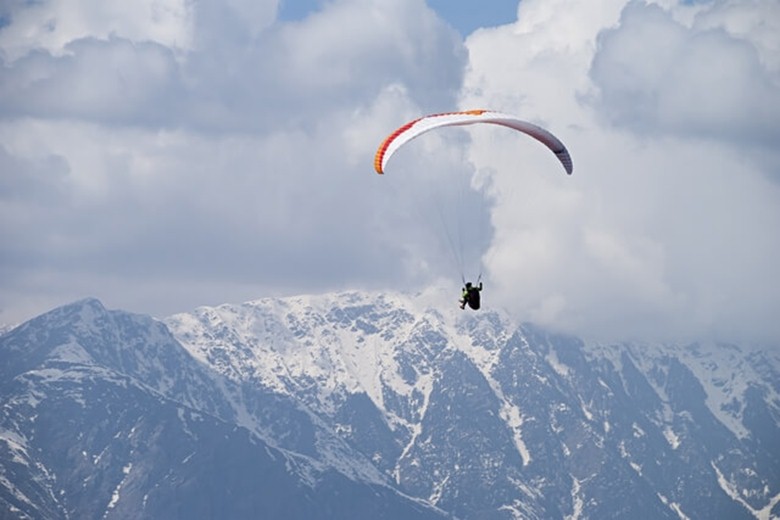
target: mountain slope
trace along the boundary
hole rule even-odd
[[[225,380],[193,359],[160,323],[149,318],[105,309],[95,300],[86,300],[53,311],[27,323],[0,337],[0,362],[2,409],[0,420],[0,509],[17,518],[246,518],[269,517],[302,518],[377,517],[439,518],[441,513],[399,495],[379,479],[364,478],[367,471],[359,468],[360,461],[341,460],[339,464],[352,470],[349,476],[319,459],[317,440],[321,440],[329,454],[351,451],[317,425],[291,401],[258,388],[246,390]],[[268,443],[262,420],[250,414],[248,406],[273,409],[277,428],[284,428],[284,444],[304,448],[297,452]]]
[[[426,305],[426,298],[384,294],[345,293],[336,295],[266,300],[209,308],[169,318],[166,323],[192,354],[236,381],[259,380],[299,402],[368,457],[404,491],[463,517],[612,517],[632,515],[657,518],[711,517],[744,518],[777,516],[779,492],[777,445],[780,403],[777,390],[778,358],[776,352],[717,345],[587,345],[577,339],[551,335],[527,325],[519,326],[494,312],[463,313]]]
[[[437,294],[402,295],[349,292],[204,307],[160,321],[105,308],[95,300],[86,300],[51,311],[0,336],[0,511],[14,518],[190,518],[194,517],[375,518],[649,518],[780,518],[780,361],[777,350],[733,345],[591,344],[513,321],[497,312],[471,312],[440,306]]]

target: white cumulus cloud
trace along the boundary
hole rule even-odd
[[[771,39],[766,32],[748,30],[749,24],[777,10],[774,2],[711,2],[696,6],[625,1],[590,4],[574,1],[545,2],[529,0],[521,3],[518,23],[474,34],[467,42],[471,58],[461,105],[491,105],[542,123],[568,143],[576,167],[572,178],[558,175],[553,158],[511,136],[488,134],[476,136],[470,152],[474,163],[489,171],[495,203],[491,216],[496,235],[484,258],[492,282],[490,295],[522,316],[578,333],[605,338],[630,337],[690,338],[699,337],[778,339],[780,330],[772,317],[780,311],[780,279],[776,262],[780,249],[779,158],[775,146],[780,128],[778,84]]]
[[[780,252],[780,156],[775,145],[780,134],[780,19],[776,0],[685,2],[674,0],[522,0],[514,23],[476,30],[465,41],[422,0],[333,0],[295,21],[277,20],[279,1],[149,0],[134,3],[48,0],[39,2],[8,1],[0,6],[0,235],[0,321],[12,322],[89,294],[111,305],[161,316],[193,307],[277,294],[359,287],[411,289],[446,277],[458,297],[458,269],[473,277],[483,267],[486,307],[503,307],[523,319],[591,336],[780,339],[780,278],[775,260]],[[551,130],[567,144],[574,160],[574,175],[567,176],[545,146],[503,128],[471,128],[427,134],[395,154],[385,177],[372,173],[375,147],[394,128],[425,113],[484,107],[511,113]]]

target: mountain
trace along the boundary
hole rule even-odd
[[[449,518],[780,518],[780,352],[767,347],[697,343],[683,345],[591,343],[519,323],[496,311],[470,312],[438,305],[435,296],[347,292],[204,307],[161,320],[106,309],[92,298],[57,309],[0,335],[0,509],[15,518]]]
[[[370,463],[360,457],[342,440],[292,400],[251,382],[235,384],[193,358],[158,320],[106,309],[99,302],[91,299],[65,306],[25,323],[0,337],[0,518],[153,518],[157,519],[194,518],[443,518],[442,512],[396,492]]]

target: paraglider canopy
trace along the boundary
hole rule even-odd
[[[389,135],[378,148],[375,157],[374,166],[377,173],[383,174],[390,157],[404,144],[424,133],[437,128],[449,126],[460,126],[481,123],[486,123],[504,126],[524,133],[538,140],[550,149],[560,161],[567,174],[571,174],[573,170],[573,163],[568,151],[561,141],[548,131],[536,125],[519,119],[514,116],[498,112],[486,110],[468,110],[470,111],[453,112],[429,115],[414,120],[401,126]]]

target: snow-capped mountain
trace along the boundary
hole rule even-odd
[[[234,383],[192,357],[158,320],[105,309],[97,300],[86,300],[51,311],[0,336],[0,518],[152,518],[156,519],[195,518],[443,518],[443,512],[397,492],[373,465],[288,396],[269,391],[259,382]]]
[[[732,345],[587,344],[575,338],[556,335],[492,311],[471,312],[440,306],[434,296],[348,292],[205,307],[161,320],[104,309],[98,301],[86,300],[53,311],[0,335],[0,509],[15,518],[165,517],[406,518],[780,518],[780,353],[773,349]]]

